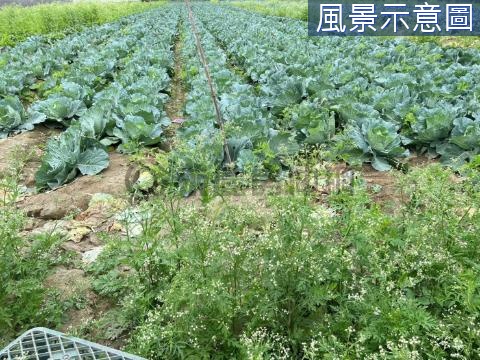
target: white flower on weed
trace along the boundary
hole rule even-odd
[[[409,343],[410,345],[415,347],[416,346],[421,344],[420,340],[417,336],[413,336],[409,341]]]
[[[453,340],[453,342],[452,347],[456,350],[462,350],[464,349],[464,345],[462,340],[460,338],[456,337]]]
[[[392,341],[388,340],[387,340],[386,344],[386,348],[391,351],[395,348],[395,344]]]
[[[333,218],[336,214],[334,210],[330,208],[320,205],[316,207],[316,209],[311,214],[310,212],[310,216],[313,221],[320,221],[327,220]]]

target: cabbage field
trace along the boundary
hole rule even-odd
[[[400,164],[412,151],[430,156],[456,168],[473,158],[480,150],[479,104],[474,79],[479,68],[478,51],[469,49],[443,49],[430,43],[418,44],[402,40],[373,41],[368,39],[308,39],[302,22],[256,15],[256,27],[247,27],[252,15],[234,9],[199,7],[197,14],[200,34],[221,105],[226,128],[221,135],[215,123],[215,112],[200,64],[195,60],[196,46],[193,37],[185,41],[186,74],[188,91],[186,114],[189,120],[178,133],[178,139],[189,144],[189,151],[205,153],[211,165],[220,170],[226,165],[222,140],[228,144],[230,160],[238,174],[248,167],[259,176],[274,177],[285,168],[281,156],[294,154],[307,145],[328,144],[337,150],[337,156],[349,163],[370,162],[375,169],[384,171]],[[3,53],[0,61],[3,65],[0,81],[2,99],[0,136],[33,129],[36,124],[55,121],[69,129],[58,138],[50,141],[37,176],[37,188],[56,188],[73,179],[78,173],[94,175],[108,166],[108,157],[104,147],[117,144],[120,151],[128,152],[137,147],[161,143],[164,130],[170,123],[162,107],[168,98],[166,90],[170,82],[169,73],[173,69],[172,45],[177,31],[188,32],[177,27],[181,11],[177,7],[144,14],[115,23],[93,28],[50,44],[39,38],[33,38]],[[181,160],[186,165],[179,176],[189,178],[190,166],[197,167],[194,162]],[[167,16],[161,26],[154,25],[159,16]],[[227,65],[227,60],[241,71],[236,72]],[[206,141],[194,141],[203,136]]]
[[[227,4],[168,3],[106,24],[83,28],[55,38],[39,34],[0,51],[0,224],[0,347],[29,327],[46,326],[121,348],[149,359],[409,359],[480,358],[479,204],[480,134],[480,49],[464,47],[444,47],[434,42],[403,38],[309,37],[305,21],[253,12]]]

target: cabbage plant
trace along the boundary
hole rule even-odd
[[[471,160],[476,155],[480,153],[480,118],[477,117],[474,119],[464,117],[455,120],[454,125],[449,142],[437,147],[437,151],[441,156],[442,163],[457,168],[464,164],[465,162]]]
[[[364,121],[359,125],[351,128],[349,135],[358,149],[362,151],[364,156],[369,160],[374,168],[379,171],[386,171],[391,169],[391,163],[396,158],[403,158],[409,156],[409,151],[402,146],[402,136],[398,134],[399,126],[389,122],[379,119],[369,119]]]
[[[109,166],[109,156],[103,146],[98,140],[84,136],[81,128],[79,124],[75,123],[59,136],[48,140],[45,154],[42,159],[42,164],[35,176],[37,188],[41,190],[48,188],[54,189],[74,179],[80,173],[83,175],[93,175],[97,174]]]
[[[22,125],[25,120],[26,116],[23,106],[20,100],[15,96],[10,96],[0,100],[0,138],[3,138],[7,136],[9,132],[13,130]]]
[[[61,95],[54,95],[45,100],[39,101],[32,105],[31,112],[31,117],[46,120],[55,120],[59,122],[78,116],[82,115],[86,109],[85,104],[81,100],[77,100]]]

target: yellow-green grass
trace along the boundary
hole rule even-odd
[[[73,31],[78,30],[84,26],[89,26],[101,24],[112,21],[124,16],[140,12],[156,7],[166,2],[98,2],[76,3],[59,3],[45,4],[28,7],[16,6],[7,6],[0,9],[0,46],[6,46],[13,45],[33,35],[48,34],[56,34],[68,31]]]
[[[236,1],[228,2],[226,3],[243,9],[252,11],[267,15],[293,18],[307,21],[308,11],[308,5],[307,1],[297,1],[267,0],[261,1],[263,0],[254,1],[256,0],[247,0],[245,1]]]

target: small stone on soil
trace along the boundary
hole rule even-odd
[[[97,258],[103,250],[104,247],[103,246],[99,246],[92,249],[83,253],[82,258],[82,262],[87,265],[92,263],[96,261]]]

